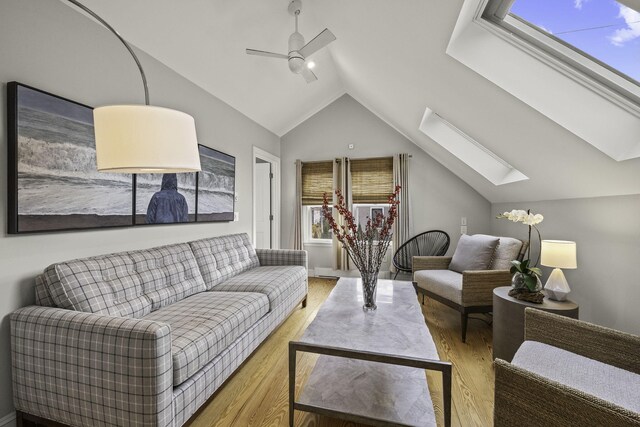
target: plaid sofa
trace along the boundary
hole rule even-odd
[[[20,416],[24,414],[73,426],[182,426],[274,329],[278,327],[307,295],[307,256],[305,251],[285,250],[254,250],[246,234],[236,234],[138,251],[126,252],[58,263],[48,267],[36,280],[36,305],[19,309],[11,315],[12,375],[15,406]]]

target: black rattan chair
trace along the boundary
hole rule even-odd
[[[450,237],[446,232],[439,230],[431,230],[414,236],[402,245],[395,251],[392,262],[396,270],[395,279],[400,271],[412,273],[412,260],[413,256],[443,256],[448,250],[450,243]]]

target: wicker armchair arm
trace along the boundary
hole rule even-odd
[[[414,256],[412,259],[412,268],[414,273],[420,270],[447,270],[451,261],[452,257],[440,256]]]
[[[638,363],[638,355],[640,355],[640,337],[604,327],[531,308],[525,308],[525,340],[537,341],[575,353],[640,375],[640,363]]]
[[[489,305],[493,305],[493,289],[497,287],[510,285],[511,281],[511,275],[509,270],[472,270],[463,272],[462,291],[462,304],[466,306]]]
[[[500,359],[494,361],[495,375],[494,427],[511,426],[548,427],[559,426],[583,426],[592,425],[625,427],[640,426],[640,415],[603,400],[557,382],[548,379],[511,364]]]

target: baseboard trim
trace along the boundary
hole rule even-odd
[[[0,427],[16,427],[16,416],[15,412],[13,412],[1,418],[0,419]]]

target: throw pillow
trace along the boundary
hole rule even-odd
[[[487,270],[491,264],[495,250],[499,242],[499,238],[493,236],[479,235],[462,235],[458,243],[450,264],[449,269],[456,272],[461,273],[468,270]]]
[[[511,261],[518,259],[523,243],[522,241],[514,238],[506,237],[499,237],[499,243],[495,251],[491,268],[493,270],[509,270],[511,267]]]

